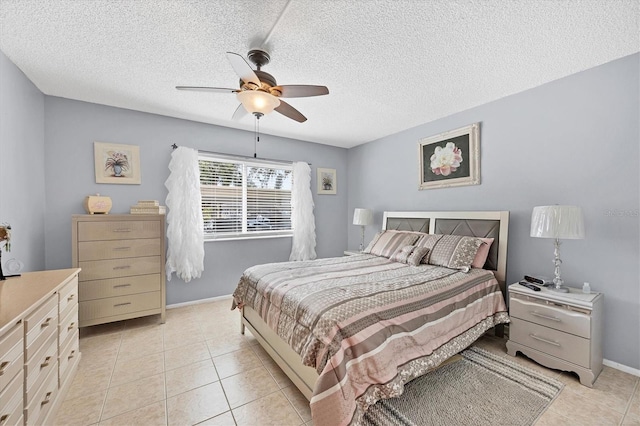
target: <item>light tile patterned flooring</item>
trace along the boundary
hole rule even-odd
[[[78,372],[55,420],[58,425],[252,425],[312,425],[308,402],[248,332],[244,336],[239,333],[239,312],[230,310],[230,299],[167,310],[166,324],[160,325],[158,315],[82,329],[80,343],[82,357]],[[566,386],[536,425],[640,425],[640,385],[637,377],[606,367],[592,389],[582,386],[574,375],[544,368],[520,355],[516,359],[506,355],[505,340],[485,335],[476,345],[502,355],[564,382]]]

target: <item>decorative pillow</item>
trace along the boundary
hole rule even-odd
[[[429,249],[425,256],[424,255],[420,263],[429,264],[429,258],[433,249],[436,244],[444,235],[438,234],[425,234],[416,241],[415,245],[419,247],[423,247]]]
[[[369,253],[375,255],[389,258],[400,248],[409,245],[413,245],[419,237],[419,235],[413,233],[389,230],[386,230],[378,233],[374,239],[365,250],[364,253]]]
[[[409,257],[412,253],[415,247],[415,246],[411,245],[407,245],[409,246],[404,246],[398,249],[389,259],[392,261],[402,263],[408,263],[408,261],[407,261]]]
[[[421,263],[427,263],[422,260],[428,256],[430,250],[426,247],[420,246],[414,246],[414,248],[410,254],[407,259],[407,263],[413,266],[417,266]]]
[[[474,259],[471,264],[472,267],[477,268],[483,268],[488,256],[489,252],[491,246],[494,241],[494,238],[478,238],[483,242],[478,249]]]
[[[456,269],[469,270],[471,263],[474,259],[479,247],[483,243],[480,239],[473,237],[450,235],[442,235],[431,251],[428,261],[429,264]]]

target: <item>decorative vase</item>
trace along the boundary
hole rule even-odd
[[[116,177],[120,177],[122,172],[122,167],[119,165],[114,165],[113,168],[114,173]]]

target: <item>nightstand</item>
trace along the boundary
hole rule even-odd
[[[349,256],[362,254],[363,253],[355,249],[351,249],[349,250],[345,250],[344,252],[344,256]]]
[[[544,288],[537,292],[515,283],[509,286],[509,310],[511,321],[509,328],[509,340],[506,345],[509,356],[515,356],[518,351],[541,364],[551,368],[577,373],[583,385],[591,387],[602,369],[602,317],[603,295],[599,293],[584,294],[580,289],[570,288],[570,293],[560,293]]]

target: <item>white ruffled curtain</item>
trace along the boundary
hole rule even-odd
[[[315,220],[313,212],[314,204],[310,185],[311,181],[311,170],[309,166],[306,162],[295,162],[293,165],[293,183],[291,197],[293,237],[292,246],[292,250],[290,256],[290,261],[307,260],[311,260],[317,257],[315,249],[316,243],[315,224]]]
[[[173,151],[169,165],[170,175],[164,184],[168,191],[166,202],[168,208],[167,219],[167,234],[168,244],[166,266],[166,272],[167,280],[171,280],[171,274],[175,271],[177,276],[187,282],[194,278],[199,278],[204,268],[204,247],[203,220],[201,206],[200,182],[198,160],[198,151],[187,147],[179,147]]]

